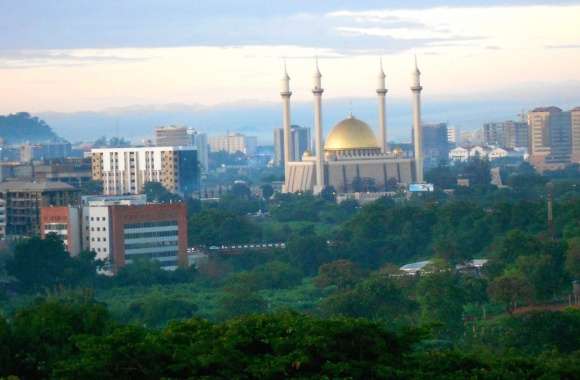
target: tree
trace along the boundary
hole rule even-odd
[[[330,286],[336,286],[338,290],[342,290],[354,287],[358,281],[362,278],[362,270],[355,264],[348,260],[337,260],[332,262],[321,265],[319,269],[319,274],[314,280],[316,285],[322,288]]]
[[[83,195],[99,195],[103,193],[103,181],[89,180],[83,182],[80,187],[81,193]]]
[[[358,284],[352,289],[337,292],[330,295],[321,302],[320,306],[322,313],[326,316],[333,316],[338,315],[352,317],[362,317],[374,320],[383,320],[391,322],[400,322],[412,319],[411,313],[414,309],[414,303],[407,299],[400,288],[389,276],[379,275],[375,275],[370,278]]]
[[[33,237],[20,242],[15,246],[13,258],[8,261],[7,266],[8,273],[17,278],[23,290],[32,291],[38,290],[45,287],[52,288],[58,285],[74,285],[85,279],[78,277],[81,273],[76,272],[76,266],[80,263],[84,268],[81,272],[87,275],[85,255],[81,256],[79,260],[72,259],[66,251],[62,240],[56,234],[48,234],[44,240],[37,237]],[[93,277],[96,269],[94,265],[89,271]]]
[[[231,289],[225,292],[218,302],[220,310],[219,314],[223,319],[227,319],[239,316],[263,312],[267,309],[267,305],[264,299],[258,294],[249,290],[241,288]]]
[[[147,202],[172,203],[181,202],[182,198],[178,195],[170,192],[159,182],[150,181],[145,183],[143,188],[143,192],[147,198]]]
[[[426,270],[430,272],[422,276],[417,287],[417,300],[421,308],[421,319],[424,323],[433,324],[442,336],[456,336],[462,331],[463,323],[463,306],[465,302],[465,295],[461,286],[459,277],[450,269],[443,267],[438,267],[432,266]]]
[[[563,270],[557,266],[554,259],[548,255],[537,255],[535,256],[521,256],[517,258],[515,265],[515,270],[521,274],[534,289],[534,299],[540,301],[544,301],[548,300],[556,294],[562,284]]]
[[[512,272],[511,273],[507,273],[493,280],[488,287],[488,292],[492,300],[497,303],[501,303],[506,305],[506,311],[511,314],[520,303],[530,301],[533,296],[533,288],[525,278],[520,273]]]
[[[571,239],[569,242],[568,249],[566,254],[566,258],[565,267],[569,275],[578,280],[580,280],[580,236],[579,238]]]
[[[293,236],[287,244],[286,248],[291,263],[301,270],[306,276],[310,276],[316,274],[320,265],[325,261],[328,260],[328,249],[326,240],[323,238],[312,234],[305,236]]]
[[[173,296],[160,293],[161,292],[154,292],[134,301],[129,305],[127,319],[144,325],[150,327],[161,327],[171,320],[180,319],[187,319],[193,317],[198,308],[195,304],[190,301]]]
[[[268,200],[273,196],[274,192],[273,186],[269,184],[265,184],[260,187],[262,195],[262,199],[263,198],[266,200]]]
[[[252,196],[251,190],[247,184],[241,182],[237,182],[233,184],[228,193],[235,197],[239,199],[242,199],[249,200]]]
[[[13,338],[12,345],[15,349],[14,357],[19,359],[15,364],[16,373],[27,379],[43,379],[50,378],[52,366],[57,362],[71,356],[75,350],[73,336],[84,334],[99,336],[106,332],[111,322],[109,315],[104,305],[97,303],[89,296],[60,299],[44,299],[26,308],[20,310],[14,315],[12,325]]]
[[[332,203],[336,202],[336,191],[334,187],[332,186],[325,186],[320,193],[320,197],[325,200]]]

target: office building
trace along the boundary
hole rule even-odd
[[[196,148],[198,161],[201,169],[207,173],[208,169],[209,155],[209,150],[207,138],[207,135],[199,132],[194,129],[183,126],[169,126],[167,127],[160,127],[155,130],[155,145],[159,147],[168,146],[192,146]]]
[[[449,153],[448,131],[446,123],[439,123],[435,124],[423,124],[422,128],[423,136],[422,141],[423,153],[425,164],[429,167],[437,166],[442,161],[447,161]]]
[[[16,181],[0,183],[0,198],[5,202],[6,235],[17,237],[28,237],[36,235],[40,235],[40,209],[43,207],[54,206],[62,206],[77,205],[79,200],[79,191],[72,186],[64,183],[54,182],[22,182]]]
[[[125,195],[123,196],[90,196],[82,197],[81,205],[74,207],[46,207],[41,209],[43,237],[52,232],[62,237],[71,255],[79,254],[80,249],[96,252],[96,258],[105,262],[105,272],[115,273],[125,265],[139,259],[157,260],[164,269],[172,270],[181,265],[187,265],[187,230],[186,207],[184,203],[166,204],[147,204],[145,195]]]
[[[447,140],[449,144],[450,148],[458,146],[461,144],[460,137],[460,131],[459,127],[449,126],[447,128]]]
[[[253,136],[248,136],[238,133],[235,133],[224,136],[211,136],[208,138],[208,142],[211,152],[218,152],[223,151],[231,154],[238,153],[242,153],[248,156],[252,156],[255,155],[257,147],[257,137]]]
[[[304,153],[311,150],[311,132],[310,128],[302,127],[297,125],[293,125],[290,130],[291,144],[292,149],[291,152],[291,161],[301,161]],[[283,166],[284,164],[283,150],[284,144],[284,132],[283,128],[276,128],[274,131],[274,166]]]
[[[41,160],[58,159],[68,157],[71,153],[71,144],[65,141],[61,142],[57,142],[38,144],[24,144],[20,146],[20,162],[29,162],[35,160]]]
[[[6,217],[7,217],[6,212],[6,202],[4,199],[0,199],[0,240],[4,240],[6,237],[6,222],[7,224]]]
[[[197,150],[197,155],[200,167],[204,173],[207,173],[209,169],[209,150],[208,139],[207,134],[199,132],[192,128],[188,128],[188,133],[192,142],[192,144]]]
[[[40,210],[40,234],[41,238],[45,238],[49,234],[55,234],[61,238],[67,251],[73,256],[77,256],[81,250],[81,218],[79,206],[61,206],[59,207],[42,207]]]
[[[188,128],[184,126],[168,126],[164,127],[160,127],[155,129],[155,145],[160,147],[169,146],[191,146],[192,144],[191,137],[188,133]]]
[[[169,191],[181,194],[189,194],[198,189],[199,183],[199,167],[197,157],[197,150],[191,146],[181,146],[177,147],[151,147],[92,149],[92,179],[103,182],[103,191],[105,195],[139,194],[143,191],[144,184],[148,182],[159,182]]]
[[[572,154],[571,158],[573,163],[580,163],[580,107],[575,107],[571,112],[571,120]]]
[[[42,182],[46,181],[51,182],[61,182],[69,184],[78,188],[87,182],[91,180],[91,160],[78,158],[66,158],[62,159],[57,159],[41,161],[33,161],[25,163],[15,162],[6,162],[0,163],[0,180],[4,181],[6,180],[10,181],[14,180],[19,181]]]
[[[573,148],[574,148],[572,136],[577,133],[578,126],[573,124],[574,117],[577,117],[577,111],[572,111],[566,112],[557,107],[543,107],[537,108],[528,113],[530,161],[538,171],[561,169],[573,162]]]
[[[507,122],[495,123],[486,123],[483,127],[483,143],[486,145],[495,146],[503,148],[528,148],[528,124],[524,122],[505,121]]]

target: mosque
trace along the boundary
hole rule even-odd
[[[386,77],[381,63],[376,92],[378,100],[378,140],[369,125],[351,114],[334,126],[327,138],[323,138],[322,113],[322,77],[317,62],[313,79],[314,111],[314,153],[307,151],[303,154],[301,161],[290,161],[292,151],[290,98],[292,94],[290,87],[290,80],[285,66],[281,89],[281,95],[283,103],[283,119],[285,175],[284,192],[312,192],[317,195],[326,187],[332,186],[337,193],[350,193],[364,191],[373,191],[377,192],[388,191],[393,184],[406,186],[410,183],[423,183],[423,164],[421,146],[422,133],[421,128],[421,94],[420,73],[416,60],[411,89],[413,96],[413,136],[414,158],[404,158],[398,150],[390,151],[387,144],[386,101],[387,88],[385,82]]]

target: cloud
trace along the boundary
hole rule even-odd
[[[563,44],[559,45],[546,45],[545,48],[548,49],[580,49],[580,44]]]
[[[66,67],[81,66],[102,63],[129,63],[141,61],[149,59],[149,57],[130,56],[126,54],[112,55],[111,52],[74,50],[69,51],[63,50],[0,50],[0,69],[17,69],[47,67]]]

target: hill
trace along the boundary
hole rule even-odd
[[[24,112],[4,116],[0,116],[0,136],[6,144],[18,144],[27,142],[38,143],[60,140],[59,136],[55,133],[47,123],[37,117],[32,116],[28,113]]]

